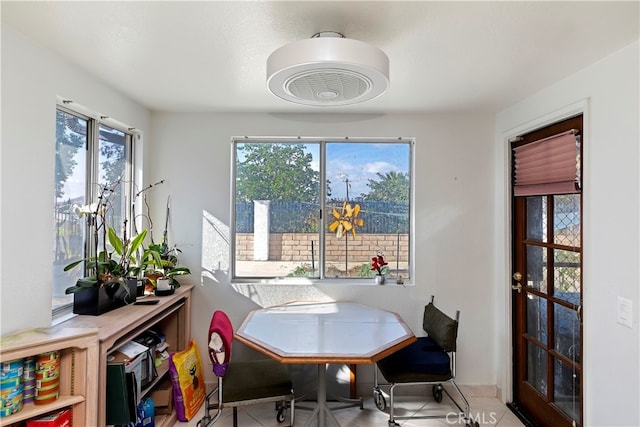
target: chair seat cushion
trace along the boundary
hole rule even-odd
[[[291,395],[293,387],[289,371],[286,365],[282,364],[270,359],[262,359],[264,360],[232,362],[228,365],[225,376],[223,378],[223,403]]]
[[[443,349],[430,337],[418,337],[418,341],[417,341],[424,351],[443,351]]]
[[[378,366],[385,379],[393,383],[415,382],[446,381],[452,377],[450,367],[450,356],[431,339],[427,337],[420,337],[417,341],[383,359],[378,362]]]

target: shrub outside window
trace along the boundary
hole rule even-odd
[[[234,169],[233,184],[232,268],[234,280],[273,279],[291,278],[291,282],[298,283],[302,277],[312,280],[345,279],[364,279],[373,277],[378,271],[372,267],[372,258],[382,255],[387,263],[382,272],[388,278],[405,282],[411,278],[411,203],[413,139],[347,139],[343,140],[291,139],[242,139],[233,140]]]

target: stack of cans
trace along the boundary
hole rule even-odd
[[[17,359],[11,361],[0,363],[0,417],[5,417],[16,413],[23,409],[23,371],[24,363],[23,359]]]
[[[35,357],[35,382],[34,403],[37,405],[43,405],[51,403],[58,399],[59,395],[60,363],[60,355],[59,350],[40,354]]]
[[[23,404],[34,403],[36,380],[36,363],[34,357],[28,357],[24,359],[23,378],[23,384],[24,388],[23,395]]]

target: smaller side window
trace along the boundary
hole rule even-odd
[[[126,212],[130,212],[130,205],[132,190],[132,137],[129,133],[70,110],[58,108],[56,114],[55,200],[54,213],[55,222],[54,237],[54,258],[52,288],[52,309],[54,316],[69,310],[73,301],[73,295],[65,295],[65,289],[73,285],[85,272],[78,268],[65,272],[64,267],[74,261],[90,256],[91,248],[95,247],[95,236],[87,232],[87,217],[80,214],[82,209],[97,199],[101,187],[113,188],[113,205],[109,217],[112,226],[118,229]]]

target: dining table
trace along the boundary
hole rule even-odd
[[[300,301],[250,311],[236,332],[235,339],[253,349],[279,362],[287,364],[317,364],[317,388],[316,405],[306,425],[310,427],[315,419],[318,427],[325,427],[327,418],[336,426],[340,425],[327,403],[326,382],[326,370],[328,364],[372,364],[417,340],[414,334],[398,314],[379,308],[353,302],[342,301],[320,302],[307,302]]]

